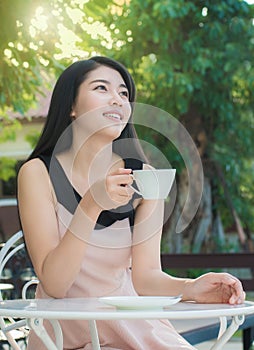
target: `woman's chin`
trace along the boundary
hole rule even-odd
[[[100,130],[101,135],[107,135],[113,140],[119,137],[121,134],[126,124],[122,123],[113,123],[115,124],[108,125],[104,127],[104,128]]]
[[[112,140],[112,141],[116,139],[120,136],[123,129],[121,126],[122,125],[113,125],[115,126],[110,126],[105,128],[105,130],[101,133],[104,135],[110,137],[108,138]]]

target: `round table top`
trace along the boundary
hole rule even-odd
[[[190,319],[197,318],[201,319],[215,317],[230,316],[245,315],[254,313],[254,303],[247,301],[243,304],[239,305],[219,304],[199,304],[191,302],[180,302],[169,307],[162,308],[130,309],[124,310],[104,304],[97,298],[67,298],[65,299],[40,299],[18,300],[8,300],[0,302],[0,315],[5,316],[31,318],[60,319],[107,320],[112,319],[154,319],[158,318],[165,319]]]

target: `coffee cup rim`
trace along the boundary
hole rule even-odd
[[[161,172],[159,171],[176,171],[176,169],[172,168],[168,169],[136,169],[132,171],[135,172],[146,172],[157,171]]]

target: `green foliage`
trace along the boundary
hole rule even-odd
[[[189,278],[196,278],[206,273],[211,272],[211,270],[212,269],[191,268],[193,269],[167,269],[169,268],[162,270],[166,273],[172,276],[178,277]],[[224,270],[220,269],[213,269],[212,271],[215,272],[221,272]]]
[[[0,40],[0,49],[2,57],[0,64],[0,109],[1,117],[4,113],[4,108],[8,107],[9,110],[16,111],[23,115],[28,110],[35,98],[35,94],[40,90],[44,77],[43,73],[50,74],[52,69],[59,71],[59,62],[56,62],[52,54],[55,50],[55,42],[58,37],[56,28],[57,22],[53,22],[48,27],[46,31],[42,26],[40,30],[34,20],[37,14],[36,10],[41,5],[41,1],[37,0],[12,0],[8,1],[4,0],[0,0],[1,25]],[[49,12],[53,9],[54,2],[46,1],[44,5]]]
[[[19,120],[15,119],[11,120],[11,121],[4,119],[3,119],[0,124],[0,143],[2,142],[11,141],[15,141],[16,139],[16,135],[17,131],[21,129],[21,125]]]
[[[39,137],[41,133],[42,132],[40,132],[36,130],[34,130],[34,131],[26,135],[26,140],[31,146],[33,148],[35,147],[38,141]]]
[[[137,82],[138,100],[161,108],[178,118],[183,122],[187,119],[189,124],[196,123],[190,110],[195,110],[202,123],[203,128],[208,141],[204,154],[205,164],[210,164],[213,169],[210,175],[212,179],[217,176],[212,164],[218,163],[222,168],[234,207],[242,219],[244,225],[254,230],[252,218],[254,213],[253,179],[254,119],[253,109],[254,101],[254,69],[253,65],[254,45],[253,6],[249,6],[245,1],[228,0],[222,1],[182,1],[133,0],[125,3],[119,14],[105,12],[96,17],[112,28],[113,56],[126,64],[132,72]],[[223,212],[224,223],[230,224],[231,217],[226,207],[224,190],[219,181],[213,182],[216,201],[213,206]],[[179,168],[179,155],[168,148],[166,141],[164,151]],[[140,134],[152,143],[155,139],[154,133],[140,130]],[[106,50],[106,54],[112,55],[112,50]],[[92,7],[93,0],[88,5]]]
[[[0,107],[4,115],[6,107],[24,113],[30,105],[36,91],[42,87],[43,74],[59,73],[65,65],[78,58],[98,53],[120,60],[129,68],[137,84],[138,101],[155,106],[167,111],[184,123],[195,140],[200,130],[193,130],[197,116],[208,142],[203,154],[204,166],[209,163],[209,175],[213,181],[214,209],[222,211],[225,224],[230,224],[230,216],[225,207],[225,194],[214,170],[214,164],[219,164],[224,173],[227,185],[235,208],[246,226],[253,230],[254,198],[254,185],[253,180],[254,156],[254,117],[253,113],[254,97],[254,69],[253,65],[254,47],[254,28],[253,23],[254,7],[241,0],[176,0],[142,0],[121,1],[113,0],[68,1],[56,0],[49,0],[42,2],[38,0],[15,0],[15,11],[13,11],[13,1],[0,0],[1,19],[0,48],[4,56],[0,63]],[[160,138],[152,131],[142,129],[138,131],[144,139],[153,144],[159,142],[170,162],[180,170],[183,166],[181,157],[171,144]],[[47,27],[42,30],[31,20],[39,14],[37,10],[40,5],[44,10],[43,15],[47,17]],[[70,37],[67,47],[71,48],[68,53],[64,51],[63,40]],[[31,38],[31,25],[33,34]]]
[[[0,158],[0,178],[5,181],[7,181],[11,178],[16,176],[15,165],[16,165],[16,161],[15,159],[3,158],[4,157]]]
[[[3,118],[3,119],[0,123],[0,143],[7,142],[5,141],[10,141],[15,142],[17,132],[21,129],[21,125],[19,121],[20,120],[15,119],[10,122],[7,118]],[[15,166],[16,164],[16,160],[3,157],[0,157],[0,179],[7,181],[11,178],[16,176]]]

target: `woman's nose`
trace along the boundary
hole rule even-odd
[[[112,96],[110,100],[110,105],[115,105],[122,106],[123,102],[121,96],[116,92],[115,92],[111,94],[113,95]]]

